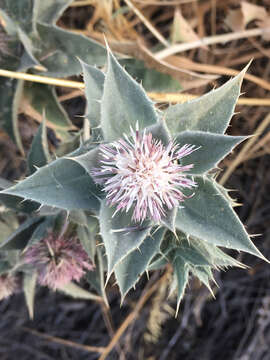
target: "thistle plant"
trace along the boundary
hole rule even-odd
[[[173,269],[172,291],[177,289],[177,310],[191,275],[195,276],[211,290],[214,269],[243,265],[224,252],[220,247],[243,251],[264,258],[251,241],[248,234],[233,209],[235,202],[229,197],[229,192],[216,181],[219,172],[218,163],[247,137],[224,135],[233,114],[236,102],[240,94],[240,88],[246,69],[221,87],[199,98],[183,104],[172,105],[163,111],[158,110],[140,85],[123,69],[109,49],[106,73],[81,61],[87,102],[86,117],[90,124],[91,133],[85,135],[89,139],[73,151],[53,160],[47,150],[45,119],[36,135],[28,159],[29,176],[17,184],[3,190],[0,197],[6,206],[16,206],[23,200],[26,205],[22,210],[28,213],[28,219],[0,245],[3,252],[14,249],[23,254],[36,273],[39,283],[55,289],[63,282],[78,280],[86,270],[86,280],[101,296],[105,297],[104,287],[114,273],[123,300],[144,273],[164,268],[170,263]],[[68,216],[69,225],[82,245],[73,243],[74,239],[57,238],[54,234],[55,225],[62,216]],[[95,266],[94,271],[86,257],[85,251]],[[59,266],[61,270],[59,277],[54,274]],[[48,235],[47,228],[53,231]]]
[[[85,270],[91,271],[93,267],[90,263],[87,254],[83,249],[77,238],[71,237],[66,238],[63,236],[56,236],[51,233],[45,238],[27,249],[24,256],[25,262],[31,265],[37,272],[39,285],[47,286],[52,289],[55,290],[64,286],[71,282],[72,280],[79,281],[85,273]]]

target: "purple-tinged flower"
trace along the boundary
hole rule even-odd
[[[92,270],[93,266],[90,262],[87,254],[83,249],[77,238],[71,237],[72,238],[58,237],[51,233],[46,238],[27,249],[24,256],[25,262],[32,265],[36,270],[38,274],[38,280],[41,285],[47,286],[55,290],[67,284],[73,280],[79,281],[85,273],[85,270]]]
[[[8,297],[19,290],[19,285],[18,278],[12,275],[7,275],[9,274],[5,275],[1,275],[0,278],[0,300],[1,300]]]
[[[125,134],[125,139],[121,139],[111,144],[100,146],[101,154],[103,158],[100,167],[93,170],[92,175],[96,183],[104,186],[108,205],[116,205],[116,212],[125,210],[127,213],[133,205],[134,207],[132,219],[136,222],[141,222],[149,217],[158,222],[166,215],[166,211],[178,206],[187,197],[183,194],[182,189],[195,187],[196,183],[191,179],[188,178],[184,172],[190,170],[193,166],[193,164],[183,166],[179,164],[179,160],[197,150],[194,145],[185,145],[181,147],[172,141],[165,147],[161,141],[153,139],[152,134],[144,131],[141,135],[137,128],[129,139]]]

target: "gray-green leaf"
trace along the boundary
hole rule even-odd
[[[246,137],[240,136],[231,136],[218,134],[214,134],[200,131],[184,131],[176,136],[176,141],[181,147],[185,144],[189,144],[194,145],[198,149],[189,155],[180,160],[182,165],[194,164],[193,168],[189,170],[189,173],[194,174],[202,174],[217,166],[218,163],[238,144],[242,141],[246,139]]]
[[[104,91],[101,104],[101,126],[104,137],[106,141],[113,141],[123,136],[123,133],[130,134],[130,127],[135,128],[137,122],[138,122],[140,130],[157,122],[157,115],[152,102],[148,98],[142,87],[123,69],[109,50],[108,51],[108,68],[105,79],[104,87]]]
[[[153,258],[159,251],[160,245],[163,238],[165,232],[165,228],[160,228],[151,235],[145,238],[145,239],[139,248],[134,250],[121,261],[115,268],[115,274],[120,290],[123,300],[126,295],[131,288],[135,285],[142,275],[147,269],[150,263]]]
[[[135,249],[140,247],[150,230],[149,226],[142,224],[141,227],[131,222],[131,212],[126,213],[124,212],[119,212],[114,215],[115,209],[114,207],[108,207],[106,204],[106,200],[103,199],[100,210],[100,230],[103,240],[108,260],[108,274],[107,278],[108,280],[114,270],[116,265]]]
[[[198,185],[193,197],[185,200],[183,208],[179,208],[176,218],[176,227],[184,233],[216,245],[248,252],[259,257],[264,258],[263,256],[251,241],[244,227],[227,201],[219,191],[214,182],[206,178],[196,177],[195,180]]]
[[[240,89],[243,78],[247,70],[247,66],[235,77],[227,82],[222,86],[198,98],[182,104],[170,106],[165,113],[165,120],[172,134],[176,134],[182,131],[189,130],[196,130],[217,133],[224,133],[234,113],[235,105],[240,94]]]
[[[37,167],[41,167],[49,163],[50,159],[49,148],[48,150],[47,134],[45,118],[43,118],[43,121],[38,130],[34,138],[30,148],[27,161],[28,165],[29,173],[32,174],[36,171]]]

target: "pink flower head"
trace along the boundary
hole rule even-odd
[[[38,280],[41,285],[47,286],[55,290],[65,285],[73,280],[79,281],[85,273],[85,270],[92,270],[93,266],[89,263],[89,259],[87,253],[83,249],[77,238],[71,237],[72,238],[56,237],[54,234],[50,233],[45,239],[27,249],[25,255],[25,262],[34,266],[38,274]]]
[[[0,300],[1,300],[8,297],[14,293],[18,291],[19,285],[17,277],[10,275],[1,275],[0,278]]]
[[[92,175],[96,183],[100,184],[104,186],[104,190],[107,194],[106,198],[109,205],[116,205],[116,212],[125,210],[127,213],[133,205],[134,207],[132,219],[136,222],[141,222],[149,217],[158,222],[166,215],[166,211],[178,206],[186,197],[181,190],[184,188],[191,188],[196,186],[195,182],[191,179],[187,178],[185,172],[192,168],[193,164],[183,166],[179,164],[179,160],[197,150],[194,145],[185,145],[181,147],[171,141],[166,147],[158,140],[153,139],[152,134],[144,132],[140,134],[137,127],[136,131],[132,131],[132,135],[129,139],[125,134],[125,140],[121,139],[109,145],[101,145],[102,165],[92,171]]]

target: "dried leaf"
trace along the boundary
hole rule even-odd
[[[245,1],[243,1],[240,8],[235,10],[230,10],[225,20],[225,23],[234,31],[239,31],[244,30],[248,23],[252,21],[257,19],[260,20],[265,20],[268,16],[266,11],[264,7],[252,4]]]
[[[189,42],[196,41],[200,40],[200,39],[193,29],[189,23],[182,15],[181,11],[179,7],[176,7],[174,15],[174,19],[171,31],[171,39],[172,43],[183,42]]]

